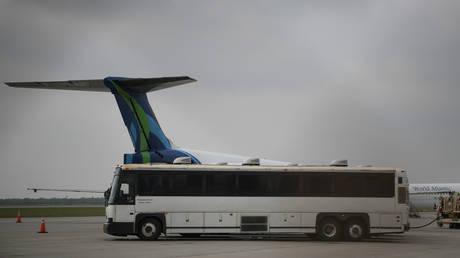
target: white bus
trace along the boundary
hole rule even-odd
[[[117,236],[135,235],[145,240],[155,240],[161,235],[176,233],[186,236],[197,237],[203,234],[316,234],[321,240],[336,240],[343,239],[358,240],[374,234],[395,233],[403,233],[409,229],[408,216],[408,181],[405,171],[398,168],[350,167],[264,166],[143,164],[118,165],[115,173],[106,211],[107,220],[103,228],[105,233]]]

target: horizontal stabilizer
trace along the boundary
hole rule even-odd
[[[143,93],[167,88],[197,81],[187,76],[181,76],[179,77],[144,78],[117,78],[117,84],[123,88],[134,92]],[[104,83],[104,79],[99,80],[78,80],[62,81],[40,82],[6,82],[7,86],[22,88],[56,89],[85,91],[106,92],[110,92],[110,90]]]

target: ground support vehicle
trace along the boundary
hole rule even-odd
[[[460,229],[460,193],[456,192],[452,192],[446,196],[439,197],[439,203],[438,214],[437,225],[441,227],[446,224],[451,228]]]

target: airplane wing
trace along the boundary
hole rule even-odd
[[[12,87],[23,88],[55,89],[84,91],[105,92],[110,92],[110,88],[105,85],[103,78],[98,80],[79,80],[59,81],[37,82],[5,82],[5,84]],[[117,84],[123,88],[131,90],[135,92],[144,93],[163,89],[196,81],[196,80],[187,76],[178,76],[174,77],[144,78],[117,78]]]
[[[91,190],[73,189],[60,189],[42,188],[27,188],[27,190],[30,190],[35,192],[40,191],[52,191],[69,192],[74,192],[91,193],[103,193],[106,191],[98,190]]]

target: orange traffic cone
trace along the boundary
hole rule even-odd
[[[39,232],[37,233],[48,233],[45,228],[45,222],[43,216],[41,219],[41,227]]]
[[[16,223],[21,223],[21,214],[19,209],[18,211],[17,219]]]

